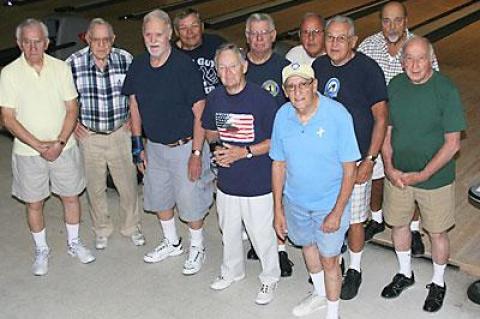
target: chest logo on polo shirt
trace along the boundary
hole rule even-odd
[[[326,132],[324,128],[320,127],[316,132],[316,134],[320,137],[318,138],[322,138],[325,132]]]
[[[338,95],[339,90],[340,92],[340,81],[336,78],[330,78],[325,85],[324,90],[324,95],[329,97],[332,98],[336,98]]]
[[[262,88],[269,92],[273,97],[275,97],[279,94],[280,90],[280,88],[278,84],[275,81],[271,80],[267,80],[262,84]]]

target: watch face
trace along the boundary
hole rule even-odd
[[[253,154],[252,153],[248,153],[246,157],[249,159],[253,157]]]

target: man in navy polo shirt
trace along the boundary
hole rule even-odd
[[[204,142],[204,131],[200,122],[205,102],[205,96],[200,73],[189,56],[172,47],[170,41],[172,30],[169,16],[164,11],[155,10],[144,16],[143,29],[143,38],[148,52],[135,58],[126,76],[123,92],[130,96],[130,106],[132,122],[133,151],[140,170],[145,172],[144,185],[144,209],[156,213],[163,230],[164,238],[158,247],[144,256],[144,261],[148,263],[159,262],[170,256],[179,256],[182,252],[182,244],[176,230],[173,208],[176,206],[181,219],[188,223],[191,240],[189,253],[183,268],[183,274],[190,275],[197,273],[201,268],[205,258],[205,252],[203,242],[203,220],[212,202],[212,175],[209,169],[209,159],[208,148]],[[148,142],[144,151],[141,138],[142,127]]]
[[[287,101],[281,87],[281,75],[282,69],[290,63],[283,57],[273,52],[273,47],[276,37],[276,33],[274,21],[270,15],[263,13],[254,13],[247,19],[245,35],[249,48],[247,55],[247,60],[249,65],[246,77],[248,81],[259,85],[270,93],[275,98],[278,108]],[[293,263],[289,260],[287,252],[285,248],[285,241],[279,239],[278,246],[281,271],[281,276],[286,277],[291,276]],[[248,259],[256,259],[255,252],[252,248],[248,253]]]
[[[326,25],[325,44],[327,55],[317,58],[312,65],[315,72],[319,88],[325,95],[342,103],[352,115],[356,136],[362,156],[362,160],[357,163],[358,169],[356,184],[352,193],[352,213],[348,235],[348,240],[350,263],[342,287],[341,299],[346,300],[354,298],[357,294],[362,280],[361,273],[361,257],[364,246],[364,232],[363,223],[368,217],[370,207],[371,186],[373,167],[378,156],[385,136],[388,112],[386,102],[388,98],[384,76],[381,69],[375,61],[363,54],[354,50],[357,40],[353,22],[349,17],[337,16],[328,21]]]
[[[204,34],[204,25],[201,20],[199,12],[191,7],[178,13],[174,19],[174,25],[175,33],[178,39],[174,44],[185,53],[189,55],[196,64],[202,73],[204,89],[206,94],[210,93],[219,83],[215,67],[214,58],[216,49],[223,43],[227,41],[216,34]]]
[[[327,305],[327,319],[338,319],[339,298],[341,283],[341,273],[338,261],[345,234],[349,226],[350,214],[349,198],[355,181],[356,161],[360,156],[354,132],[352,117],[341,104],[321,95],[317,91],[317,81],[314,77],[314,71],[310,66],[295,63],[283,68],[284,89],[291,102],[284,105],[278,112],[275,119],[271,142],[270,156],[273,160],[272,169],[272,185],[274,197],[275,227],[278,237],[285,238],[286,234],[297,245],[302,246],[304,258],[314,286],[314,292],[293,309],[293,316],[303,316],[313,313]]]
[[[217,208],[220,227],[223,233],[223,259],[220,276],[209,286],[215,290],[222,290],[228,287],[235,281],[245,278],[245,268],[242,238],[242,221],[261,262],[262,271],[259,276],[261,287],[254,302],[264,305],[272,301],[280,274],[276,238],[273,226],[273,199],[271,191],[271,161],[267,155],[270,145],[270,138],[274,115],[277,109],[274,99],[259,86],[246,81],[245,74],[248,65],[240,50],[233,44],[225,44],[218,48],[215,61],[218,73],[223,85],[214,90],[207,98],[207,104],[202,119],[203,126],[207,131],[207,136],[210,141],[216,141],[221,144],[214,153],[216,162],[219,168],[218,173]]]

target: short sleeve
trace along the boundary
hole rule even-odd
[[[452,86],[448,91],[446,99],[442,101],[444,106],[443,115],[443,122],[444,130],[446,133],[463,131],[466,127],[466,123],[463,110],[461,99],[457,87]]]
[[[266,134],[268,140],[271,136],[273,127],[273,124],[277,110],[278,109],[275,100],[271,95],[267,94],[266,93],[265,100],[265,114],[264,119],[262,125],[263,130]]]
[[[5,71],[4,69],[0,75],[0,106],[3,107],[12,108],[16,108],[17,106],[16,104],[15,91],[12,80]]]
[[[272,160],[277,161],[285,161],[285,155],[281,138],[281,121],[282,123],[281,117],[282,117],[280,113],[277,113],[274,120],[270,144],[270,148],[269,155]]]
[[[66,63],[65,62],[64,69],[64,78],[62,82],[63,98],[64,101],[70,101],[77,98],[78,94],[76,88],[73,78],[72,72],[70,66]]]
[[[367,95],[370,99],[369,104],[372,106],[377,103],[383,101],[388,101],[388,96],[385,78],[384,73],[375,61],[369,58],[371,63],[370,72],[368,79],[366,88],[368,93]]]
[[[207,130],[211,130],[213,131],[217,130],[216,124],[215,121],[215,99],[213,98],[213,94],[210,94],[207,98],[205,107],[204,111],[202,115],[202,127]]]
[[[197,102],[201,100],[205,99],[205,96],[202,76],[199,69],[194,63],[194,62],[189,59],[185,63],[183,76],[182,87],[186,96],[186,99],[189,105],[192,105]]]
[[[126,74],[122,89],[122,94],[127,96],[136,94],[135,93],[135,87],[134,83],[135,83],[134,79],[136,74],[136,69],[137,63],[136,59],[134,59],[129,68]]]

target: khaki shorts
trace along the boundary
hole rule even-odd
[[[78,195],[85,189],[85,182],[84,171],[78,147],[75,145],[63,151],[59,157],[51,163],[40,156],[23,156],[12,154],[12,166],[13,176],[12,195],[27,203],[34,203],[42,200],[48,197],[52,192],[60,196],[73,196]]]
[[[386,223],[392,226],[404,226],[409,224],[413,216],[415,208],[415,202],[417,203],[420,210],[421,219],[423,228],[431,233],[438,233],[445,232],[455,224],[454,216],[455,210],[455,183],[435,189],[429,190],[408,186],[403,189],[396,187],[387,179],[385,179],[384,198],[383,210]]]

